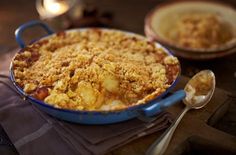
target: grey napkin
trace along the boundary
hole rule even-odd
[[[21,155],[40,155],[44,154],[57,155],[63,155],[67,154],[70,155],[79,154],[83,155],[96,154],[104,154],[140,137],[165,129],[171,124],[172,118],[170,114],[166,112],[164,112],[158,115],[155,120],[148,122],[144,122],[138,119],[134,119],[119,123],[108,125],[84,125],[71,123],[59,120],[41,111],[36,107],[23,99],[16,93],[10,81],[6,78],[0,78],[0,122],[18,151]]]

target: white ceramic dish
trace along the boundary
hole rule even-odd
[[[231,54],[236,52],[236,10],[229,6],[219,3],[211,2],[197,1],[185,2],[179,2],[165,3],[156,7],[146,16],[145,23],[145,32],[147,37],[153,40],[157,41],[171,49],[175,55],[186,58],[195,59],[210,59],[219,57]],[[192,12],[209,13],[214,14],[221,19],[228,23],[230,27],[233,34],[233,38],[224,44],[216,48],[191,48],[183,47],[172,41],[166,36],[166,32],[172,29],[176,22],[183,14],[192,13]]]

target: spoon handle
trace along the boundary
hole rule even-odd
[[[168,130],[158,139],[150,146],[146,153],[146,155],[163,155],[167,148],[169,144],[173,134],[176,128],[185,114],[190,108],[186,106],[185,108],[180,115],[172,125],[173,126],[170,126]]]

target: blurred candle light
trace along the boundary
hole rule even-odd
[[[55,30],[57,30],[57,31],[65,29],[69,27],[74,20],[78,20],[82,15],[83,7],[83,3],[82,5],[81,0],[36,0],[36,8],[40,16],[40,19],[47,23],[50,26]]]
[[[65,13],[69,8],[69,6],[68,2],[67,2],[64,0],[45,0],[43,1],[43,5],[45,9],[45,11],[49,12],[48,13],[48,16],[52,17],[55,16]]]
[[[55,15],[59,15],[65,12],[69,9],[69,4],[64,0],[45,0],[43,1],[43,5],[45,9],[46,10],[47,10],[49,14]]]

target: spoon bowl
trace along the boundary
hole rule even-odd
[[[213,95],[215,88],[215,77],[214,73],[210,70],[204,70],[199,72],[189,80],[184,89],[186,93],[186,97],[183,100],[184,104],[192,109],[199,109],[205,106],[211,99]]]
[[[147,151],[146,154],[149,155],[163,155],[167,148],[175,130],[178,125],[183,117],[186,113],[188,111],[191,109],[199,109],[205,106],[211,99],[213,95],[215,88],[215,76],[213,72],[209,70],[203,70],[198,73],[194,76],[192,78],[186,85],[184,89],[185,93],[186,91],[186,96],[183,100],[184,104],[186,105],[183,111],[182,112],[169,129],[158,139],[153,143]]]

